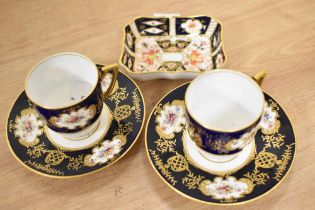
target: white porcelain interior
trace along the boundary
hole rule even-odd
[[[244,149],[228,161],[224,161],[223,162],[224,158],[221,154],[216,156],[215,161],[216,162],[212,161],[213,155],[210,158],[209,153],[201,153],[199,148],[191,138],[186,130],[183,134],[183,145],[185,153],[191,162],[197,167],[203,170],[213,174],[220,175],[234,172],[244,167],[254,157],[255,153],[255,141],[251,141],[251,143],[244,147]]]
[[[41,106],[51,108],[59,108],[73,105],[81,101],[93,91],[98,81],[98,71],[94,63],[89,59],[82,55],[74,53],[63,53],[48,57],[35,66],[26,79],[26,92],[28,97],[35,103]]]
[[[261,116],[264,105],[264,97],[262,91],[257,83],[246,75],[238,72],[227,70],[218,70],[203,74],[194,80],[187,89],[185,99],[185,104],[190,115],[199,123],[208,128],[221,131],[231,131],[245,128],[255,122]]]
[[[102,112],[99,119],[100,119],[95,131],[90,135],[83,139],[79,140],[72,140],[68,138],[67,138],[63,135],[50,129],[46,126],[45,128],[45,132],[48,138],[52,143],[53,144],[58,147],[66,150],[73,151],[89,148],[93,146],[97,143],[102,139],[104,138],[110,127],[111,121],[111,115],[109,110],[107,106],[104,104]]]

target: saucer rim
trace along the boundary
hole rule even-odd
[[[120,70],[118,70],[118,72],[123,74],[124,75],[135,85],[139,92],[141,96],[143,103],[143,116],[141,126],[138,133],[133,142],[125,152],[121,154],[118,158],[114,160],[107,165],[103,167],[97,169],[93,171],[82,174],[77,175],[65,176],[59,176],[47,174],[41,172],[34,169],[30,167],[26,164],[20,159],[17,156],[11,146],[9,141],[8,134],[8,123],[11,111],[16,103],[16,102],[21,95],[25,90],[22,91],[14,101],[11,105],[11,106],[7,115],[6,126],[6,142],[10,152],[17,161],[24,167],[28,170],[34,173],[45,177],[57,179],[70,179],[85,176],[99,172],[114,164],[127,154],[129,151],[135,144],[138,140],[143,130],[146,119],[146,105],[143,94],[141,90],[135,81],[128,75]],[[105,64],[95,63],[95,65],[103,65]]]
[[[181,87],[190,83],[191,82],[187,82],[177,86],[166,93],[155,105],[152,109],[147,120],[145,130],[145,147],[148,160],[151,166],[154,170],[160,179],[171,189],[175,192],[184,197],[190,200],[209,205],[216,206],[237,206],[256,201],[256,200],[266,196],[280,186],[290,172],[294,163],[296,155],[297,142],[296,133],[292,124],[291,118],[289,116],[286,111],[280,103],[271,96],[266,91],[262,90],[264,94],[265,92],[271,98],[279,105],[286,115],[291,125],[295,142],[294,143],[295,148],[292,159],[292,162],[287,171],[284,175],[280,181],[279,181],[272,187],[267,191],[249,200],[232,203],[217,203],[208,201],[205,201],[198,199],[186,194],[173,186],[165,180],[166,179],[162,176],[153,163],[150,157],[147,140],[148,128],[149,123],[156,107],[159,103],[160,104],[163,99],[175,90]]]

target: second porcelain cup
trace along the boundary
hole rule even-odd
[[[36,110],[49,128],[63,135],[64,137],[75,140],[84,138],[90,135],[97,129],[99,122],[99,118],[103,107],[103,103],[111,91],[116,81],[118,70],[117,64],[107,66],[100,71],[93,62],[88,58],[82,55],[75,53],[69,53],[56,54],[46,58],[37,64],[29,73],[25,82],[25,89],[27,96]],[[108,88],[103,92],[101,85],[101,81],[109,71],[112,75],[112,81]]]
[[[186,90],[185,99],[187,123],[187,130],[192,140],[204,151],[217,156],[230,155],[240,152],[244,147],[254,139],[265,105],[264,95],[259,85],[262,81],[266,74],[263,70],[251,78],[244,74],[239,72],[228,70],[218,70],[206,73],[193,80]]]

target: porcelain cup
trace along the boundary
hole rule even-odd
[[[72,140],[77,140],[82,139],[90,135],[97,129],[99,122],[104,100],[108,97],[115,84],[117,78],[118,68],[117,64],[110,65],[105,67],[101,70],[96,67],[95,63],[88,58],[78,53],[66,52],[47,57],[34,66],[27,76],[25,83],[25,92],[32,105],[44,121],[47,127],[59,133],[65,137]],[[101,82],[105,76],[110,73],[112,78],[110,85],[104,92],[102,89]]]
[[[203,153],[208,153],[210,157],[216,156],[223,157],[219,160],[228,160],[232,158],[244,148],[248,144],[253,140],[258,129],[260,120],[263,113],[265,103],[264,94],[260,87],[261,82],[266,75],[265,71],[260,72],[251,78],[244,74],[236,71],[226,70],[217,70],[202,74],[191,82],[186,91],[185,98],[187,125],[188,132],[192,140],[196,143]]]

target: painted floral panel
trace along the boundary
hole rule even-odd
[[[117,135],[112,138],[112,140],[107,140],[103,141],[101,145],[96,147],[92,149],[92,154],[86,155],[84,159],[84,164],[87,166],[94,166],[97,164],[103,164],[109,161],[114,159],[122,150],[122,146],[126,144],[126,137],[123,135]]]
[[[42,135],[43,131],[43,122],[39,117],[36,111],[32,108],[28,108],[21,111],[21,115],[17,117],[16,116],[15,122],[13,125],[14,132],[15,136],[19,139],[20,143],[25,146],[32,146],[36,145],[39,141],[38,136]]]
[[[188,19],[187,21],[181,24],[181,28],[185,30],[187,33],[195,35],[199,35],[201,31],[201,30],[203,27],[203,25],[199,20],[195,19]]]
[[[221,177],[215,177],[213,181],[213,182],[209,180],[204,180],[200,185],[200,189],[202,193],[208,196],[212,196],[213,199],[219,199],[217,200],[225,199],[240,198],[247,194],[251,193],[253,189],[253,184],[250,180],[246,178],[242,178],[238,180],[234,177],[230,176],[225,179]]]
[[[210,42],[209,38],[205,37],[198,37],[193,40],[186,48],[183,52],[183,57],[184,57],[182,62],[184,66],[187,70],[198,71],[202,71],[211,70],[212,68],[211,51],[210,46]]]
[[[184,102],[182,101],[175,100],[170,104],[165,104],[161,110],[160,110],[159,114],[156,118],[156,122],[159,124],[156,127],[157,132],[163,137],[169,139],[169,138],[173,138],[175,132],[177,133],[181,131],[186,122],[185,115],[185,111]]]
[[[261,119],[260,124],[262,131],[265,134],[272,134],[278,131],[280,127],[280,121],[276,118],[278,118],[278,114],[276,110],[270,105],[266,102],[264,112]]]
[[[136,57],[134,65],[134,70],[135,72],[139,72],[148,71],[148,72],[155,71],[158,69],[162,62],[162,50],[156,42],[154,38],[141,38],[136,44],[136,50],[135,57]]]
[[[70,111],[70,113],[65,113],[61,114],[57,117],[51,117],[49,120],[53,125],[60,128],[75,129],[79,127],[83,127],[88,124],[91,119],[95,116],[96,112],[96,105],[91,105],[88,107],[83,107],[77,110]]]

